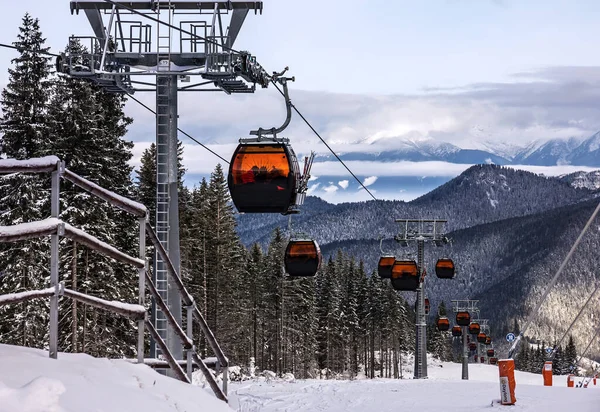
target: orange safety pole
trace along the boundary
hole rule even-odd
[[[512,405],[516,403],[515,390],[516,386],[516,382],[514,374],[515,370],[515,365],[513,359],[504,359],[498,361],[499,369],[500,384],[501,404],[504,405]]]
[[[544,364],[542,372],[544,384],[544,386],[552,386],[553,384],[553,365],[552,361],[546,361]]]
[[[574,374],[569,374],[567,378],[567,387],[574,387]]]

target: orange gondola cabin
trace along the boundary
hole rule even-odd
[[[453,279],[455,275],[455,268],[454,264],[452,260],[448,258],[442,258],[437,261],[435,268],[436,276],[441,279]]]
[[[496,365],[498,361],[498,358],[494,357],[493,358],[489,358],[489,364],[492,365]]]
[[[297,240],[290,240],[285,251],[284,264],[286,272],[291,276],[296,277],[307,277],[314,276],[320,268],[321,262],[321,254],[320,249],[316,241],[310,240],[299,239]]]
[[[493,349],[488,349],[487,352],[487,356],[491,358],[492,356],[493,358],[495,354],[495,350]]]
[[[480,343],[486,343],[487,335],[484,333],[479,333],[477,336],[477,341]]]
[[[392,286],[395,290],[406,291],[416,291],[420,283],[418,267],[416,261],[404,260],[396,260],[392,268],[392,273],[391,282]]]
[[[476,343],[469,343],[469,349],[470,351],[474,351],[478,348],[477,347]]]
[[[492,338],[490,336],[486,336],[485,344],[487,345],[491,345],[492,341]]]
[[[469,334],[474,335],[478,335],[480,332],[480,327],[479,323],[475,322],[471,322],[469,326]]]
[[[465,311],[458,311],[456,315],[456,321],[457,325],[462,326],[469,326],[470,324],[470,316],[469,312]]]
[[[437,327],[439,331],[448,331],[450,327],[450,323],[448,318],[446,317],[440,317],[437,321]]]
[[[452,336],[454,337],[458,337],[462,336],[462,330],[460,326],[456,325],[457,326],[453,326],[452,331]]]
[[[378,265],[378,273],[381,278],[388,279],[392,277],[392,269],[394,265],[395,261],[395,256],[381,256]]]
[[[300,173],[297,158],[289,144],[282,142],[257,142],[255,143],[241,143],[234,153],[229,169],[228,184],[232,200],[239,212],[246,213],[276,213],[287,214],[293,212],[293,207],[302,203],[303,195],[298,196]]]

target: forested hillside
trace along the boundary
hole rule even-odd
[[[373,201],[332,205],[317,199],[309,197],[300,215],[291,217],[293,230],[303,232],[315,238],[323,245],[336,241],[356,239],[376,239],[380,237],[390,237],[398,230],[393,218],[437,218],[449,220],[447,229],[451,231],[504,219],[537,213],[590,198],[592,192],[585,188],[575,188],[565,181],[555,178],[549,178],[523,171],[495,165],[475,165],[454,179],[425,195],[408,203],[400,201]],[[283,216],[241,215],[239,219],[238,230],[243,243],[248,245],[254,242],[265,243],[276,226],[287,228],[288,218]]]

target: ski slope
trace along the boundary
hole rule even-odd
[[[204,389],[184,383],[161,375],[144,365],[133,364],[123,360],[96,359],[84,354],[66,354],[60,353],[57,360],[49,359],[47,351],[0,344],[0,412],[133,412],[137,411],[160,412],[229,412],[233,410]]]
[[[59,360],[49,359],[46,351],[0,344],[0,412],[122,412],[141,411],[164,412],[222,412],[235,410],[239,412],[308,412],[417,411],[421,412],[488,411],[492,408],[506,408],[511,411],[555,411],[600,412],[600,386],[585,388],[566,388],[566,376],[554,377],[555,387],[543,387],[541,375],[517,372],[517,404],[513,407],[504,407],[497,403],[499,398],[498,370],[495,366],[470,364],[470,381],[461,381],[461,365],[430,360],[428,380],[411,380],[410,358],[404,369],[405,379],[360,379],[352,381],[334,380],[276,381],[268,382],[263,378],[230,385],[230,406],[225,405],[205,389],[185,384],[158,374],[146,366],[133,364],[122,360],[95,359],[83,354],[59,354]]]
[[[231,384],[230,405],[240,412],[373,412],[396,412],[400,411],[441,412],[488,411],[498,409],[512,411],[550,412],[557,411],[600,412],[600,386],[584,388],[566,388],[566,376],[554,376],[554,387],[544,387],[541,375],[520,372],[516,373],[516,405],[511,407],[499,405],[499,389],[498,370],[496,366],[476,364],[469,364],[469,381],[461,381],[461,364],[432,362],[429,367],[427,380],[411,380],[412,374],[406,375],[404,380],[385,379],[345,381],[328,380],[311,380],[291,382],[247,382]]]

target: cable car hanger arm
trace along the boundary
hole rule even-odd
[[[258,141],[261,141],[264,135],[272,135],[274,139],[280,133],[287,128],[291,120],[292,112],[291,110],[292,106],[289,96],[287,81],[295,81],[295,77],[288,78],[282,76],[290,69],[286,66],[285,69],[279,73],[274,72],[270,79],[274,84],[279,83],[283,86],[284,96],[286,107],[286,118],[284,122],[280,127],[276,128],[260,128],[256,130],[250,132],[250,135],[254,135],[258,137]]]

